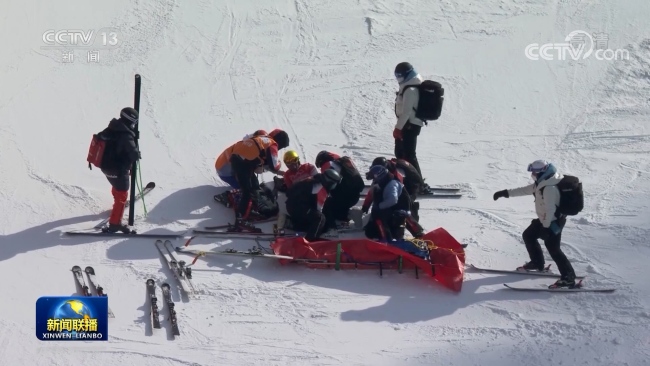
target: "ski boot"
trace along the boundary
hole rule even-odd
[[[285,236],[286,234],[285,229],[283,228],[279,228],[277,224],[274,224],[273,227],[273,232],[274,236]]]
[[[550,289],[565,288],[573,289],[582,287],[581,286],[581,281],[577,283],[576,284],[575,278],[571,277],[562,277],[553,284],[547,287]]]
[[[262,233],[262,229],[258,228],[252,223],[241,218],[242,217],[237,217],[234,225],[229,225],[229,226],[226,231],[231,232],[239,232],[258,233]]]
[[[522,266],[519,267],[515,270],[520,271],[529,272],[531,271],[548,272],[550,265],[546,267],[545,268],[544,263],[537,264],[539,263],[529,262],[527,262]]]
[[[231,203],[229,197],[231,191],[228,190],[220,194],[214,196],[214,200],[219,203],[223,205],[227,208],[231,208]]]
[[[122,224],[109,224],[109,225],[102,228],[102,232],[107,233],[115,233],[120,232],[126,234],[136,234],[136,231],[130,229],[126,226]]]

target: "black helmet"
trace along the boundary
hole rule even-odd
[[[412,71],[413,71],[414,67],[408,62],[402,62],[398,64],[397,64],[394,71],[395,75],[398,79],[399,77],[403,78],[407,76],[406,75]]]
[[[318,181],[322,184],[324,188],[328,191],[334,190],[339,183],[340,183],[342,179],[340,175],[336,170],[332,169],[326,169],[323,173],[317,174],[318,178],[317,177]]]
[[[376,180],[378,181],[384,178],[388,172],[387,168],[383,166],[379,165],[373,165],[366,174],[366,178],[369,180]]]
[[[319,152],[316,158],[315,163],[316,167],[319,168],[324,164],[327,162],[334,160],[330,153],[324,150]]]
[[[269,137],[271,137],[278,145],[278,149],[280,150],[285,148],[289,146],[290,142],[288,134],[283,130],[279,129],[275,129],[269,133]]]
[[[120,114],[120,118],[123,122],[125,124],[131,128],[132,129],[136,128],[135,127],[138,123],[139,119],[139,115],[138,111],[131,107],[126,107],[121,110]]]
[[[372,166],[380,165],[381,166],[386,167],[387,165],[387,159],[384,157],[378,157],[374,159],[371,165]]]

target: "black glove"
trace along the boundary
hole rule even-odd
[[[500,190],[502,191],[495,192],[493,196],[493,198],[496,202],[496,200],[501,197],[508,198],[509,198],[509,195],[507,190]]]

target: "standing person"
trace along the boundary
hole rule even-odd
[[[575,272],[569,260],[560,248],[562,231],[566,222],[566,216],[558,212],[560,205],[560,191],[557,186],[564,176],[558,172],[555,166],[544,160],[537,160],[528,165],[528,170],[535,181],[529,185],[521,188],[502,190],[493,194],[494,201],[501,197],[506,198],[533,195],[535,199],[535,209],[538,218],[532,220],[530,225],[524,231],[522,236],[531,261],[516,270],[532,270],[543,271],[545,267],[545,261],[541,246],[537,239],[542,239],[551,257],[557,265],[561,278],[553,285],[548,288],[567,287],[571,288],[575,286]]]
[[[280,131],[273,137],[262,135],[236,142],[221,153],[215,162],[215,166],[218,176],[232,187],[239,190],[241,194],[235,210],[236,214],[236,221],[247,220],[260,187],[257,175],[267,170],[279,175],[281,166],[278,156],[278,150],[287,147],[289,143],[288,135],[284,131]],[[217,194],[214,199],[221,202],[224,198]]]
[[[283,161],[287,167],[287,170],[282,178],[278,177],[274,177],[274,189],[277,193],[277,202],[279,206],[279,211],[276,225],[277,229],[281,230],[285,228],[287,214],[286,203],[287,198],[286,191],[296,183],[316,175],[318,171],[315,166],[309,163],[301,163],[298,153],[293,150],[288,150],[283,157]]]
[[[322,173],[318,173],[312,177],[307,178],[292,185],[287,191],[287,195],[286,208],[291,221],[293,230],[306,232],[305,237],[306,241],[313,241],[318,240],[322,233],[326,231],[326,219],[323,213],[323,208],[328,198],[328,194],[334,190],[341,181],[341,176],[333,169],[328,169]]]
[[[396,94],[395,105],[395,113],[397,120],[393,133],[395,141],[395,157],[399,159],[403,159],[411,163],[422,177],[422,174],[416,154],[417,140],[424,122],[416,117],[416,113],[419,101],[419,91],[418,86],[424,81],[421,75],[417,73],[413,66],[407,62],[402,62],[395,66],[394,74],[399,84],[399,89]]]
[[[331,197],[327,200],[326,205],[323,211],[327,219],[327,229],[337,228],[336,221],[349,222],[350,209],[358,203],[365,185],[362,177],[352,160],[347,156],[341,156],[324,150],[319,152],[315,160],[315,166],[323,172],[329,169],[334,169],[342,178],[341,182],[331,193]]]
[[[106,142],[101,165],[101,170],[108,180],[112,187],[111,191],[114,201],[108,223],[108,227],[103,228],[102,231],[109,232],[117,232],[130,233],[131,231],[128,227],[122,224],[122,220],[127,200],[130,187],[130,171],[133,164],[142,157],[134,139],[136,139],[135,130],[139,120],[139,114],[134,108],[126,107],[121,110],[119,119],[112,119],[109,123],[106,129],[99,133],[98,137]]]

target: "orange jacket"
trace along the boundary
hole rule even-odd
[[[231,156],[238,155],[245,160],[252,161],[256,161],[256,166],[259,167],[267,166],[270,170],[277,171],[282,167],[278,155],[278,150],[277,145],[273,140],[266,136],[258,136],[236,142],[226,149],[219,155],[215,163],[215,168],[220,176],[233,176],[230,160]]]

